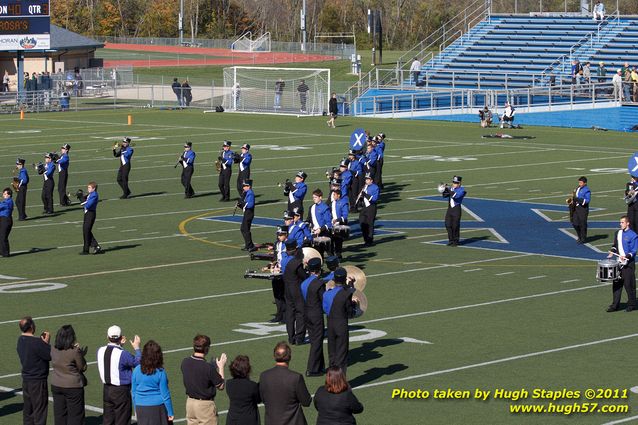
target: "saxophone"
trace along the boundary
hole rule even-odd
[[[568,206],[569,210],[569,214],[570,222],[573,218],[573,216],[575,211],[576,205],[575,201],[576,189],[574,189],[571,196],[566,199],[566,203]]]

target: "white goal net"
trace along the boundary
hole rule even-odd
[[[330,95],[330,69],[260,67],[237,67],[224,68],[224,98],[222,106],[229,111],[287,114],[320,115],[328,110],[328,102]]]

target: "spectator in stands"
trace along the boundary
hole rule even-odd
[[[583,69],[583,75],[584,83],[588,85],[591,84],[591,74],[590,63],[591,62],[587,61],[584,66]]]
[[[515,116],[515,108],[508,102],[506,102],[504,112],[501,118],[501,121],[500,128],[504,128],[504,125],[507,124],[509,128],[513,128],[513,123]]]
[[[624,101],[628,102],[632,102],[631,95],[632,82],[631,73],[631,69],[627,66],[624,71],[623,78],[623,85],[622,83]]]
[[[606,69],[604,64],[605,63],[601,61],[599,64],[597,71],[598,83],[604,83],[606,80]]]
[[[314,405],[318,412],[317,425],[350,424],[357,424],[353,414],[361,413],[364,409],[363,405],[360,403],[352,391],[341,368],[336,366],[332,366],[326,370],[326,376],[325,385],[319,387],[315,393]]]
[[[150,339],[143,347],[140,364],[136,366],[133,372],[131,389],[132,399],[135,409],[138,425],[167,425],[173,421],[174,415],[170,391],[168,387],[168,380],[166,372],[163,366],[163,353],[158,343]]]
[[[492,117],[493,119],[492,113],[486,105],[482,110],[479,110],[479,112],[480,124],[482,128],[491,127],[492,123]]]
[[[261,401],[258,384],[249,379],[251,368],[249,357],[244,355],[238,355],[231,364],[229,369],[233,379],[226,382],[226,389],[230,402],[227,417],[226,425],[259,425],[260,421],[258,405]]]
[[[71,325],[64,325],[57,332],[54,346],[51,350],[51,363],[53,370],[51,377],[51,390],[53,397],[54,416],[56,425],[74,425],[83,424],[85,419],[84,394],[84,387],[87,382],[83,372],[86,371],[87,365],[85,358],[87,347],[81,348],[76,339],[75,331]]]
[[[622,69],[618,69],[616,73],[613,77],[612,79],[613,89],[613,96],[614,100],[618,101],[622,101],[623,96],[622,93]]]
[[[265,406],[265,424],[302,425],[307,423],[301,406],[309,406],[312,400],[302,375],[289,369],[289,365],[291,358],[291,349],[289,345],[282,341],[275,346],[274,353],[275,366],[263,372],[260,377],[259,389],[261,398]]]
[[[122,347],[127,340],[119,326],[113,325],[107,331],[108,345],[98,348],[97,355],[97,365],[100,378],[103,383],[103,424],[130,424],[131,418],[131,383],[132,371],[140,362],[141,357],[140,342],[140,337],[136,334],[131,342],[135,352],[135,357]]]
[[[203,335],[196,335],[193,340],[194,353],[182,361],[181,368],[185,390],[187,396],[186,407],[186,417],[188,425],[209,424],[217,424],[217,408],[214,400],[218,390],[223,390],[225,386],[224,377],[224,369],[226,362],[226,354],[222,353],[219,359],[213,359],[209,364],[205,358],[209,351],[211,343],[210,337]]]
[[[22,333],[18,340],[17,349],[22,368],[23,414],[23,424],[42,425],[46,424],[48,407],[48,394],[47,381],[49,370],[49,362],[51,358],[51,349],[49,343],[50,335],[48,331],[44,331],[40,336],[35,336],[36,327],[34,321],[29,315],[20,320],[19,327]]]
[[[575,85],[579,83],[580,76],[582,73],[582,66],[578,60],[574,59],[572,62],[571,71],[572,85]]]
[[[181,85],[178,80],[178,78],[174,78],[173,82],[171,86],[172,89],[175,95],[176,95],[178,106],[182,106],[182,92]]]
[[[188,79],[187,79],[182,83],[181,87],[182,99],[182,106],[190,106],[190,104],[192,100],[192,89],[189,83]]]
[[[10,80],[9,74],[7,70],[5,70],[2,83],[2,91],[5,92],[9,92],[9,88]]]
[[[409,71],[411,73],[414,84],[416,85],[418,84],[418,80],[420,73],[422,65],[420,61],[419,61],[417,57],[414,57],[414,58]]]
[[[633,98],[633,102],[638,102],[638,71],[635,65],[632,69],[631,73],[632,91]]]
[[[595,21],[602,20],[604,19],[605,13],[605,8],[603,3],[599,0],[597,0],[596,4],[594,5],[593,12],[593,18]]]

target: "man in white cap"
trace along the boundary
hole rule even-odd
[[[135,356],[124,350],[123,346],[127,340],[119,326],[113,325],[107,329],[108,345],[98,348],[97,355],[97,361],[100,378],[104,384],[103,391],[103,425],[129,425],[131,421],[132,404],[131,397],[131,378],[133,369],[141,362],[140,337],[136,334],[131,342],[135,352]]]
[[[622,101],[622,69],[618,69],[615,75],[614,75],[612,79],[613,87],[613,96],[614,100],[618,101]]]

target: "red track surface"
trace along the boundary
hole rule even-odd
[[[225,65],[257,65],[299,62],[316,62],[339,59],[337,57],[323,55],[277,52],[244,53],[234,52],[228,49],[203,48],[175,46],[166,46],[106,43],[105,48],[109,49],[167,53],[195,55],[202,55],[202,59],[164,59],[158,60],[154,59],[146,60],[104,60],[104,67],[110,68],[122,65],[137,67],[159,67],[182,66]],[[209,59],[205,56],[217,56]]]

